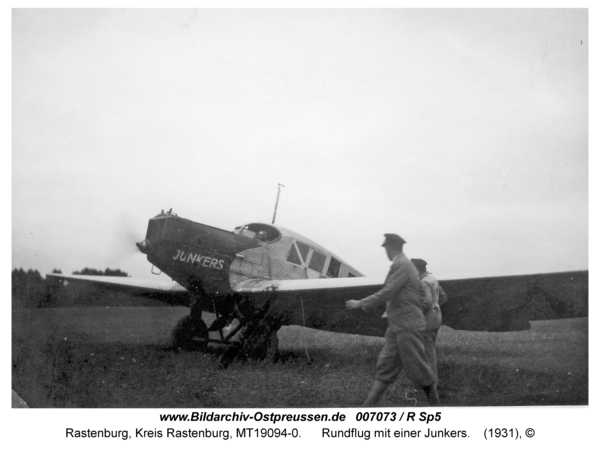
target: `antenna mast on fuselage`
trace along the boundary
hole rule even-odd
[[[278,184],[278,191],[276,201],[273,218],[272,220],[272,224],[276,223],[275,222],[277,210],[280,194],[280,188],[285,186],[281,184]]]

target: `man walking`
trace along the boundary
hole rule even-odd
[[[424,338],[425,350],[429,363],[437,380],[437,363],[436,342],[438,333],[442,323],[442,315],[440,307],[447,301],[447,296],[443,289],[439,286],[439,282],[434,278],[432,274],[427,271],[427,262],[422,259],[410,259],[417,269],[419,278],[423,283],[431,296],[431,309],[425,314],[426,324],[426,329],[422,333]]]
[[[394,382],[404,368],[408,378],[422,387],[431,405],[440,405],[436,383],[436,377],[427,360],[425,352],[422,333],[427,329],[423,309],[425,291],[415,267],[403,253],[404,240],[396,234],[385,234],[385,240],[383,244],[389,259],[392,263],[383,288],[374,294],[360,300],[348,300],[345,305],[349,310],[374,308],[385,302],[388,326],[385,336],[385,344],[379,356],[376,369],[376,379],[369,395],[362,406],[374,406],[390,384]]]

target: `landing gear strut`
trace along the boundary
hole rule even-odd
[[[250,359],[257,360],[270,360],[274,362],[278,361],[278,339],[277,332],[281,326],[281,322],[272,316],[265,314],[264,316],[247,321],[240,331],[240,339],[238,344],[231,345],[223,354],[220,362],[222,367],[225,368],[235,360],[246,361]]]

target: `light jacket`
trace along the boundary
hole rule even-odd
[[[447,296],[443,289],[439,286],[439,282],[428,272],[425,272],[421,279],[421,281],[424,285],[426,289],[428,299],[431,304],[431,308],[425,315],[427,325],[427,329],[440,329],[442,322],[442,315],[440,305],[444,304],[447,300]]]

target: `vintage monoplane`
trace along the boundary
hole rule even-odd
[[[297,325],[329,331],[379,336],[383,335],[386,325],[380,310],[371,313],[347,311],[344,300],[368,296],[381,288],[384,280],[365,277],[355,268],[313,241],[277,224],[249,223],[229,231],[198,223],[164,211],[149,220],[146,238],[136,245],[152,265],[172,278],[174,282],[168,283],[119,277],[48,275],[59,279],[86,281],[161,293],[159,297],[166,298],[188,292],[184,301],[190,308],[190,314],[180,320],[173,332],[173,343],[179,347],[202,347],[215,340],[238,348],[247,356],[264,358],[277,352],[277,330],[283,325]],[[544,309],[551,319],[587,315],[587,271],[568,272],[439,281],[450,299],[442,308],[444,324],[458,330],[485,331],[497,332],[527,330],[534,311]],[[214,314],[215,318],[209,326],[204,320],[202,311]]]

